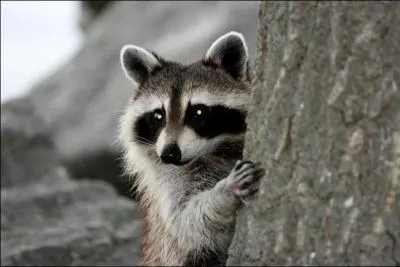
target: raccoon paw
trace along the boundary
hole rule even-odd
[[[236,162],[236,163],[231,172],[227,178],[227,185],[228,191],[232,193],[235,196],[239,198],[243,198],[252,196],[258,192],[259,188],[259,182],[261,178],[265,175],[265,171],[259,163],[254,163],[250,161],[244,161],[240,160]]]

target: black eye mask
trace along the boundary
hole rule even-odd
[[[160,133],[162,129],[165,125],[165,109],[157,109],[152,111],[151,111],[144,114],[137,120],[134,126],[134,131],[136,135],[135,138],[140,143],[151,144],[155,144]]]
[[[185,124],[192,128],[199,136],[207,138],[212,138],[222,134],[239,134],[245,132],[246,128],[246,121],[245,123],[246,116],[245,112],[237,109],[230,108],[220,105],[207,106],[203,104],[198,104],[192,105],[189,103],[185,113]]]

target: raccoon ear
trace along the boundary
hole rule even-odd
[[[213,65],[221,68],[228,72],[232,76],[236,79],[240,79],[243,78],[246,72],[246,69],[248,57],[248,49],[244,38],[242,34],[234,31],[232,31],[218,38],[209,48],[205,55],[204,62],[207,65]]]
[[[122,67],[127,77],[131,80],[141,85],[145,80],[149,78],[154,69],[161,66],[161,64],[157,58],[150,52],[140,47],[132,45],[126,45],[121,48],[120,55],[120,59]]]

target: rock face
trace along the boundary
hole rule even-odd
[[[37,181],[50,172],[53,167],[58,163],[59,159],[57,155],[54,151],[53,143],[49,136],[46,132],[47,130],[43,122],[34,111],[31,101],[30,102],[27,98],[1,105],[1,188],[18,186]]]
[[[44,81],[36,85],[27,96],[1,105],[1,265],[138,265],[140,218],[135,202],[116,193],[130,196],[128,182],[120,176],[121,170],[118,163],[119,149],[114,144],[118,119],[131,93],[130,83],[124,76],[119,63],[119,51],[122,46],[129,43],[139,45],[158,52],[162,57],[185,62],[195,60],[202,56],[213,40],[232,29],[245,34],[251,56],[255,51],[258,2],[179,2],[145,2],[121,1],[110,4],[88,20],[85,44],[80,51],[63,67],[55,71]]]
[[[16,266],[27,265],[56,265],[60,266],[73,265],[93,265],[106,264],[130,266],[139,264],[139,246],[140,222],[135,204],[130,201],[117,195],[113,188],[101,181],[90,182],[86,181],[72,181],[66,174],[65,170],[61,167],[39,182],[12,189],[2,189],[1,194],[2,207],[1,220],[1,251],[1,265],[12,265]]]
[[[1,265],[17,266],[26,265],[89,265],[110,264],[131,266],[139,263],[139,245],[140,223],[139,213],[135,203],[119,196],[111,186],[102,181],[73,181],[63,166],[43,123],[35,113],[29,100],[22,99],[13,103],[3,104],[1,113]]]

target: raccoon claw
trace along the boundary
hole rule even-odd
[[[259,163],[254,163],[250,161],[243,161],[239,160],[235,165],[227,179],[228,185],[228,190],[236,196],[240,198],[253,196],[258,192],[260,179],[265,175],[265,171]]]

